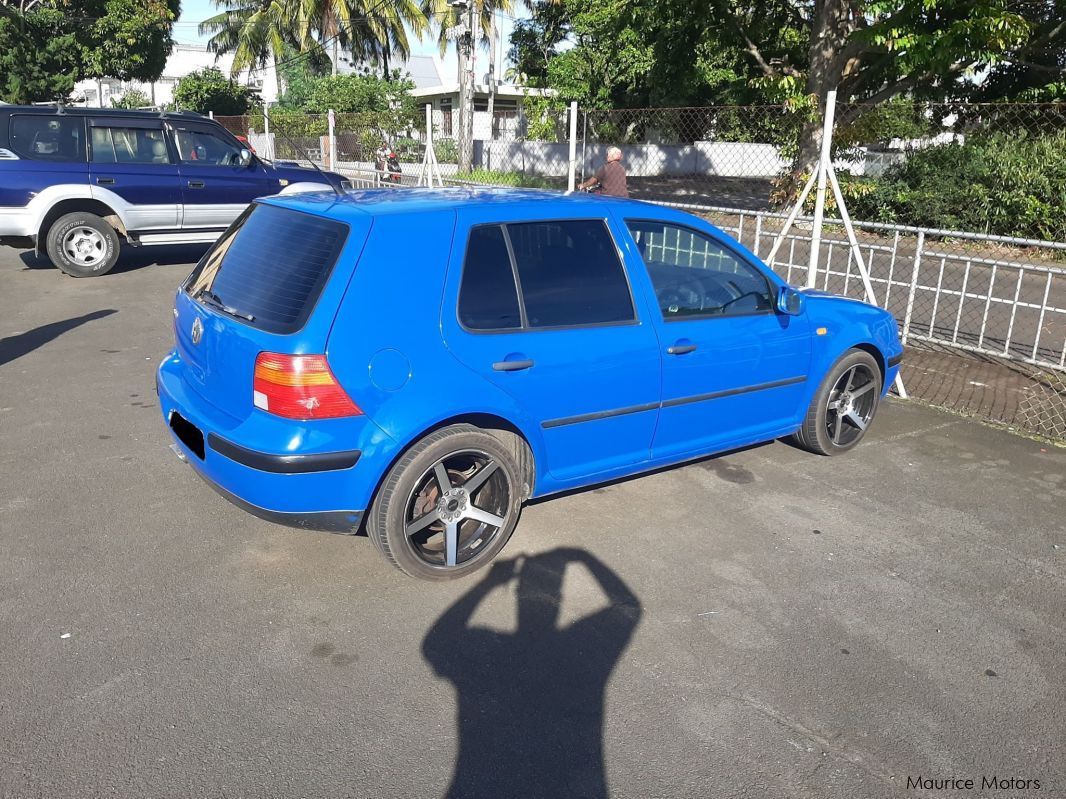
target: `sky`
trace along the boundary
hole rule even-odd
[[[189,44],[204,44],[208,37],[199,35],[197,27],[200,22],[218,13],[214,0],[182,0],[180,16],[174,27],[173,37],[178,43]],[[515,23],[512,18],[499,14],[497,18],[498,34],[498,46],[502,47],[503,57],[498,52],[497,59],[498,76],[502,79],[509,36]],[[442,60],[443,64],[445,79],[457,79],[458,70],[457,57],[453,45]],[[412,53],[427,55],[437,53],[436,38],[428,36],[422,41],[412,39]],[[478,74],[483,74],[487,71],[488,61],[488,53],[478,48],[476,68]]]

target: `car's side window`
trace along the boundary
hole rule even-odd
[[[627,224],[649,273],[664,319],[740,315],[770,311],[773,307],[773,294],[767,278],[756,268],[710,237],[684,226],[652,220],[627,220]]]
[[[521,315],[514,275],[502,227],[498,225],[487,225],[473,228],[469,237],[463,267],[458,304],[459,319],[465,328],[472,330],[492,330],[515,329],[521,327]]]
[[[240,147],[235,143],[213,131],[189,128],[174,130],[175,142],[181,161],[198,164],[233,166],[240,163]]]
[[[107,127],[93,126],[91,130],[91,162],[99,163],[169,164],[171,161],[162,129]]]
[[[508,224],[506,230],[511,242],[528,325],[532,328],[632,322],[635,316],[629,285],[613,239],[603,220],[563,220]]]
[[[85,162],[85,127],[84,118],[69,116],[25,115],[12,115],[9,125],[9,145],[12,150],[23,158],[59,162]]]

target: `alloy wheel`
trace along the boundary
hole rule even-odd
[[[841,374],[830,392],[827,404],[825,418],[826,429],[833,444],[837,446],[847,446],[863,435],[873,415],[877,401],[876,389],[878,385],[878,380],[869,367],[864,364],[856,364]]]
[[[459,566],[473,558],[495,539],[505,525],[511,506],[512,487],[506,473],[492,456],[480,450],[462,450],[450,454],[438,461],[419,478],[406,504],[404,518],[404,533],[410,549],[428,565],[447,568]]]

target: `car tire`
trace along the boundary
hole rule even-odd
[[[367,518],[367,533],[391,563],[406,574],[421,579],[440,581],[464,577],[489,563],[505,546],[519,519],[524,493],[524,485],[512,451],[496,437],[470,425],[453,425],[431,433],[412,446],[389,471],[378,490]]]
[[[120,252],[120,239],[114,228],[98,216],[84,211],[63,215],[51,225],[46,236],[46,251],[53,265],[72,277],[88,277],[102,275],[111,270],[117,262]]]
[[[808,409],[801,427],[791,436],[793,443],[814,453],[829,456],[841,454],[855,447],[864,436],[878,408],[881,395],[882,379],[880,368],[874,357],[864,350],[850,349],[837,361],[825,376]]]

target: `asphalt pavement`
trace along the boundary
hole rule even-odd
[[[200,252],[195,249],[145,250],[107,276],[79,281],[0,249],[0,797],[580,797],[716,797],[1065,796],[1066,728],[1066,452],[915,404],[889,400],[862,446],[842,458],[818,458],[777,442],[530,505],[496,569],[444,586],[413,581],[388,566],[367,539],[297,531],[260,521],[222,500],[171,453],[154,392],[154,369],[170,344],[172,294]],[[908,779],[974,779],[971,790],[908,789]]]

